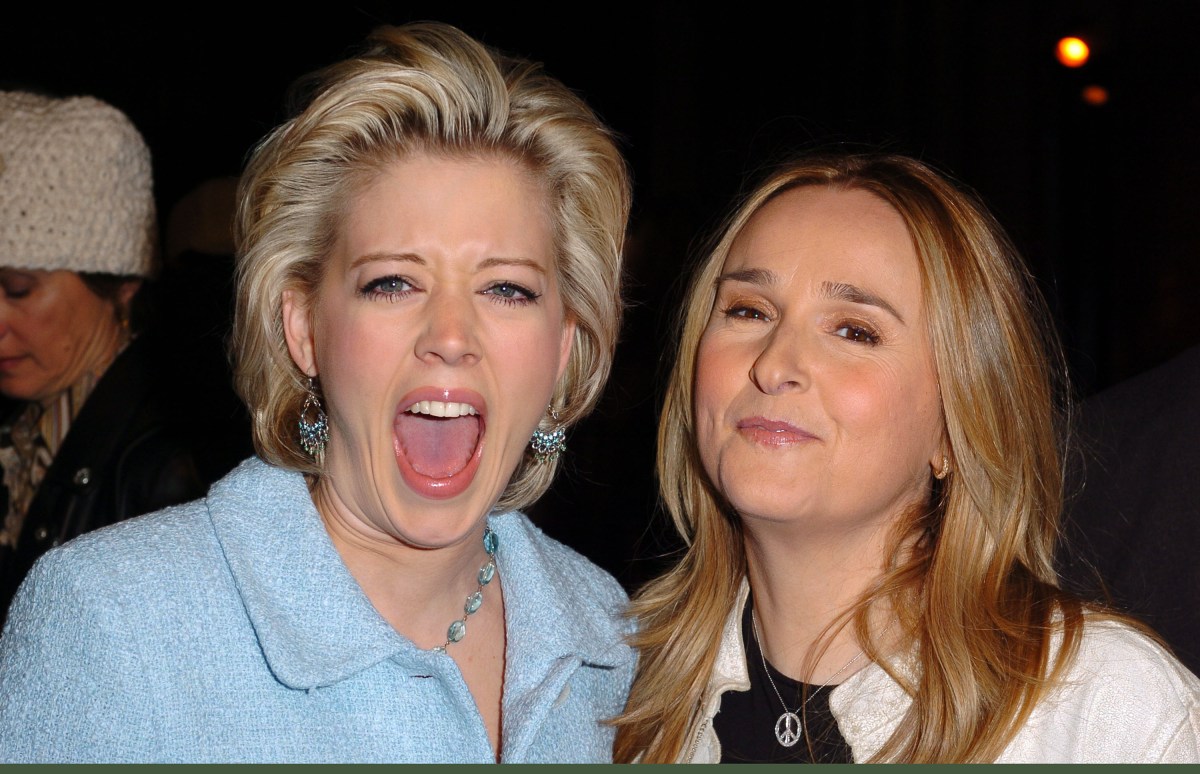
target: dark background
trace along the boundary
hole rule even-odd
[[[520,5],[372,2],[309,10],[179,4],[142,14],[99,5],[74,10],[54,4],[9,7],[0,28],[0,87],[34,87],[62,94],[91,93],[123,109],[144,132],[154,157],[160,215],[164,225],[177,202],[206,179],[237,175],[252,143],[284,118],[283,94],[294,77],[346,55],[374,25],[424,19],[446,20],[493,45],[537,60],[586,98],[619,133],[636,177],[628,283],[630,307],[612,384],[599,411],[572,434],[565,473],[534,514],[550,532],[597,560],[632,588],[657,568],[674,543],[656,510],[652,471],[654,423],[681,276],[747,175],[786,151],[837,143],[868,143],[919,156],[974,187],[1008,228],[1052,302],[1067,346],[1076,390],[1081,397],[1142,371],[1200,341],[1200,326],[1191,297],[1198,278],[1196,118],[1200,118],[1200,69],[1194,40],[1200,28],[1200,2],[1093,0],[1080,2],[891,1],[789,4],[785,15],[758,3],[723,4],[717,14],[683,3]],[[225,286],[166,275],[156,293],[168,313],[158,332],[226,308]],[[1079,33],[1093,45],[1092,61],[1077,71],[1060,66],[1052,53],[1058,37]],[[1083,103],[1080,90],[1093,83],[1108,89],[1109,101],[1100,107]],[[187,347],[180,347],[176,367],[187,370]]]

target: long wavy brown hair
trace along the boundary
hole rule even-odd
[[[679,564],[638,593],[632,611],[638,621],[639,668],[626,711],[617,720],[616,761],[672,762],[681,755],[710,677],[723,628],[747,569],[740,520],[722,500],[700,464],[694,434],[693,397],[697,347],[714,303],[716,282],[731,246],[750,218],[777,194],[807,185],[868,192],[890,204],[903,217],[916,248],[945,422],[945,436],[953,474],[931,487],[931,501],[896,524],[889,560],[880,578],[845,616],[871,658],[882,655],[867,620],[871,610],[891,610],[904,647],[914,647],[921,668],[914,682],[881,663],[914,699],[909,711],[876,760],[908,762],[992,761],[1010,741],[1040,697],[1074,659],[1083,625],[1082,602],[1058,588],[1052,559],[1062,501],[1062,463],[1068,401],[1065,363],[1043,298],[1004,231],[973,194],[919,161],[898,155],[848,154],[805,157],[779,167],[745,197],[725,224],[692,281],[682,313],[679,348],[659,426],[658,470],[664,502],[688,547]],[[1055,655],[1051,636],[1063,636]]]

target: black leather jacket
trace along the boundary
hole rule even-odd
[[[30,505],[16,549],[0,548],[0,620],[4,617],[17,588],[36,560],[46,551],[85,532],[125,519],[203,496],[204,488],[194,455],[171,424],[169,409],[153,390],[152,369],[144,343],[135,339],[103,374],[72,425]]]

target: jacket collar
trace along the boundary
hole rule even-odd
[[[507,672],[505,692],[520,695],[532,687],[532,681],[548,673],[554,663],[566,660],[604,669],[611,669],[631,662],[635,656],[632,648],[624,642],[614,641],[613,631],[632,633],[632,624],[624,618],[625,599],[613,580],[580,556],[564,562],[570,550],[549,540],[521,514],[514,512],[490,518],[490,524],[499,537],[498,566],[504,587],[509,668]]]
[[[213,526],[269,667],[280,681],[291,688],[306,689],[334,684],[384,660],[399,657],[415,666],[435,672],[448,666],[443,655],[421,649],[399,634],[380,616],[343,563],[323,525],[301,474],[276,468],[251,457],[209,491],[208,504]],[[506,696],[525,693],[522,679],[539,680],[553,662],[566,658],[608,668],[632,660],[632,650],[625,645],[612,646],[613,618],[622,611],[595,606],[595,600],[605,597],[589,584],[600,579],[601,572],[589,565],[581,576],[576,565],[555,561],[545,540],[521,514],[511,513],[489,519],[500,540],[497,558],[505,596],[507,647]]]
[[[207,501],[214,529],[269,667],[280,681],[291,688],[308,689],[333,684],[406,649],[416,659],[424,652],[395,632],[379,615],[342,562],[319,517],[302,474],[276,468],[252,457],[211,488]]]
[[[747,581],[743,579],[735,600],[724,625],[712,676],[705,697],[714,697],[728,690],[745,691],[750,690],[750,680],[742,628],[743,613],[750,589]]]
[[[722,696],[726,691],[746,691],[750,689],[750,681],[742,630],[742,615],[749,592],[748,582],[743,579],[724,624],[714,665],[701,701],[697,720],[690,729],[677,763],[703,762],[716,763],[720,761],[720,743],[712,726],[713,719],[719,710]]]
[[[902,687],[877,663],[871,663],[839,685],[830,692],[830,708],[844,739],[850,745],[854,762],[865,762],[875,755],[883,745],[894,733],[911,706],[912,700]],[[891,658],[889,666],[913,684],[918,671],[915,651]]]

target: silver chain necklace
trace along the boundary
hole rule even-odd
[[[765,674],[784,711],[775,722],[774,732],[777,740],[782,747],[790,748],[799,742],[803,733],[803,723],[798,713],[803,711],[809,702],[827,686],[824,684],[816,688],[795,711],[789,710],[772,678],[765,657],[765,651],[757,623],[756,612],[752,609],[752,627],[755,639],[759,649]],[[861,649],[857,654],[832,676],[829,680],[834,680],[865,654]]]

